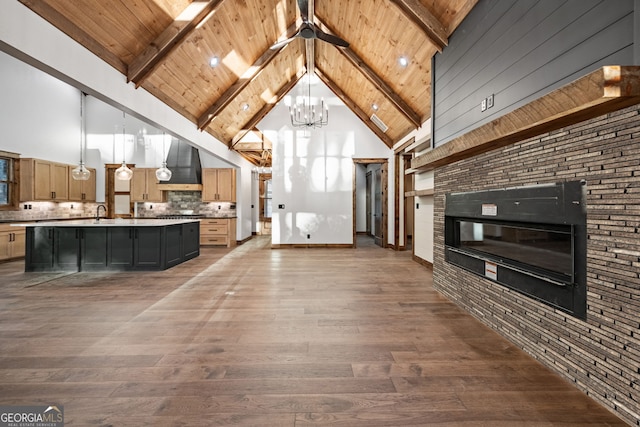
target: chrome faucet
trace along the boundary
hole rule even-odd
[[[107,209],[105,205],[101,204],[97,206],[96,211],[96,215],[95,220],[98,221],[100,220],[100,214],[99,216],[100,208],[102,208],[104,209],[105,217],[107,213]]]

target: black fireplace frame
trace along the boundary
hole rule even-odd
[[[445,260],[450,263],[579,318],[586,319],[586,184],[583,180],[522,187],[445,194]],[[527,263],[527,248],[510,242],[515,247],[513,256],[484,251],[481,244],[477,249],[461,240],[461,226],[468,222],[508,228],[532,230],[548,236],[561,235],[569,241],[563,242],[563,253],[559,253],[559,268],[547,268],[540,262]]]

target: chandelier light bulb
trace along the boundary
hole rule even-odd
[[[133,171],[126,165],[125,161],[123,161],[121,166],[115,170],[115,175],[116,179],[121,180],[129,180],[131,179],[133,175]]]
[[[80,162],[79,166],[75,167],[72,171],[72,177],[74,180],[78,180],[83,181],[89,180],[91,174],[90,172],[85,166],[83,162]]]

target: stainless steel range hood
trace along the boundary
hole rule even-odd
[[[171,144],[167,157],[167,168],[172,171],[172,176],[170,180],[161,182],[158,186],[160,190],[177,191],[202,191],[202,171],[199,153],[198,149],[185,142],[178,140],[174,140]]]

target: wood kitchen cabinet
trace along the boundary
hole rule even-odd
[[[202,198],[202,202],[236,202],[236,170],[232,168],[206,168],[202,170],[202,179],[203,183]]]
[[[150,168],[134,168],[131,183],[130,192],[131,202],[165,202],[166,198],[165,193],[158,188],[159,182],[156,177],[155,173],[156,169]]]
[[[206,246],[209,245],[220,245],[228,247],[236,246],[236,218],[207,218],[200,221],[200,245]]]
[[[30,158],[20,159],[20,201],[68,201],[68,196],[69,180],[70,174],[69,169],[69,165]]]
[[[22,257],[25,255],[25,242],[26,230],[22,227],[16,227],[9,224],[0,224],[0,260],[3,260]]]
[[[96,202],[96,170],[92,168],[87,168],[90,172],[90,177],[87,181],[74,180],[71,176],[72,167],[69,167],[69,192],[68,199],[69,201],[92,202]]]

